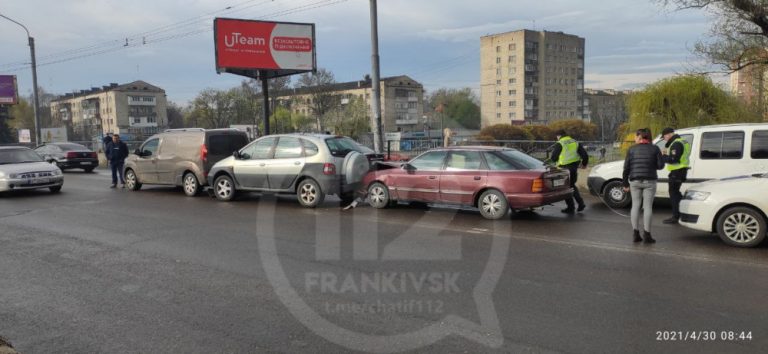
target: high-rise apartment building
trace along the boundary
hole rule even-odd
[[[577,36],[560,32],[520,30],[511,32],[489,35],[481,37],[481,111],[483,127],[503,123],[520,125],[525,124],[545,124],[549,121],[567,119],[583,119],[584,59],[585,39]]]

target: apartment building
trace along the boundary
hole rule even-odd
[[[423,113],[424,90],[422,84],[405,75],[381,78],[380,83],[380,88],[382,111],[382,131],[387,132],[399,132],[420,131],[424,129]],[[274,92],[272,95],[279,104],[289,106],[291,111],[315,118],[315,113],[313,109],[313,95],[318,92],[329,93],[338,96],[338,104],[348,104],[351,98],[356,97],[364,100],[370,112],[372,88],[372,82],[368,76],[364,80],[340,83],[316,87],[304,87]]]
[[[765,111],[766,101],[766,74],[767,68],[763,65],[751,65],[730,74],[730,86],[732,94],[740,98],[747,104],[761,106]]]
[[[555,120],[583,118],[584,62],[585,38],[561,32],[518,30],[510,32],[489,35],[481,37],[481,114],[483,127],[496,124],[544,124]]]
[[[140,139],[155,133],[167,126],[167,101],[165,91],[158,87],[143,81],[136,81],[121,85],[114,83],[100,88],[96,87],[86,90],[66,94],[52,101],[51,108],[54,124],[67,127],[70,140],[79,140],[88,141],[110,132],[126,135],[130,139]]]
[[[590,89],[584,89],[584,120],[589,121],[599,127],[599,136],[600,140],[612,140],[615,136],[616,131],[620,124],[625,123],[628,119],[628,113],[626,107],[626,101],[631,91],[627,90],[618,90],[608,89],[604,90]]]

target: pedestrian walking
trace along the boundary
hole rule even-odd
[[[104,154],[108,164],[109,163],[109,159],[107,150],[107,146],[112,142],[112,135],[114,135],[110,132],[105,134],[105,135],[102,139],[102,149],[104,153]]]
[[[558,141],[555,145],[552,152],[551,161],[554,161],[558,167],[566,169],[570,172],[570,185],[573,190],[573,194],[571,198],[566,199],[566,208],[560,211],[567,214],[572,214],[577,211],[580,212],[585,209],[585,204],[576,186],[578,175],[578,167],[587,168],[589,157],[586,151],[580,143],[571,137],[563,130],[558,130],[556,134]],[[574,200],[579,205],[576,209]]]
[[[663,152],[664,158],[669,172],[668,179],[668,186],[672,211],[672,216],[662,222],[666,224],[677,224],[680,217],[679,206],[683,196],[680,190],[687,177],[687,171],[690,166],[689,161],[691,150],[690,144],[685,140],[675,133],[674,128],[668,127],[663,129],[662,134],[663,138],[666,142],[665,148]]]
[[[601,161],[605,159],[606,153],[606,148],[605,146],[601,146],[600,150],[599,148],[600,155],[600,159]]]
[[[657,187],[658,176],[657,171],[664,168],[664,159],[660,149],[655,145],[651,143],[652,136],[649,129],[638,129],[635,135],[635,145],[628,150],[623,167],[623,184],[625,192],[630,192],[632,201],[631,218],[631,223],[633,230],[633,242],[656,243],[651,234],[653,203]],[[640,211],[642,207],[643,215],[641,224]],[[640,231],[642,225],[642,238]]]
[[[108,159],[112,174],[112,184],[110,188],[117,188],[118,176],[122,188],[125,188],[125,184],[123,174],[124,161],[128,156],[129,154],[127,145],[121,140],[118,134],[113,134],[112,140],[108,145],[106,150]]]

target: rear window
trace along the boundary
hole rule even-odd
[[[518,169],[525,170],[543,169],[546,166],[543,162],[528,155],[518,150],[509,149],[507,150],[502,150],[498,152],[498,156],[500,156],[513,165]]]
[[[247,138],[244,134],[217,134],[208,136],[208,151],[210,155],[226,156],[231,155],[234,151],[238,151],[248,143]]]
[[[66,151],[85,150],[89,150],[89,149],[82,145],[78,144],[74,144],[70,143],[71,144],[57,144],[57,145],[62,151]]]
[[[361,148],[359,144],[353,140],[349,138],[345,137],[338,137],[326,139],[326,144],[328,147],[332,156],[337,157],[344,157],[351,152],[354,151],[365,153]]]

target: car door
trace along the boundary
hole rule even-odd
[[[487,170],[484,165],[479,151],[452,151],[448,154],[445,167],[439,178],[439,201],[446,203],[467,205],[471,205],[473,202],[474,193],[482,189],[487,182]]]
[[[303,169],[306,162],[301,141],[295,137],[281,136],[276,146],[273,159],[267,164],[267,168],[270,188],[274,190],[286,190],[290,189],[296,179]]]
[[[248,145],[240,151],[240,158],[236,160],[233,167],[235,178],[242,187],[249,189],[265,190],[270,188],[268,180],[267,164],[269,163],[274,151],[274,146],[277,140],[275,137],[265,137],[255,141]]]
[[[691,155],[692,167],[688,172],[687,177],[689,183],[696,183],[708,180],[749,174],[751,160],[745,157],[750,153],[746,149],[746,135],[744,130],[733,130],[729,131],[702,132],[698,149],[692,149]]]
[[[162,184],[175,184],[175,172],[178,161],[181,158],[177,155],[178,151],[178,141],[183,137],[172,135],[166,135],[161,140],[157,152],[155,168],[156,166],[156,173],[157,183]]]
[[[150,184],[157,183],[157,156],[160,140],[160,138],[152,138],[144,143],[139,149],[141,153],[135,161],[135,167],[137,176],[141,182]]]
[[[439,200],[439,178],[447,155],[447,151],[430,151],[421,155],[402,167],[405,171],[401,174],[394,176],[392,184],[394,187],[398,200],[404,200],[430,202],[435,202]]]

